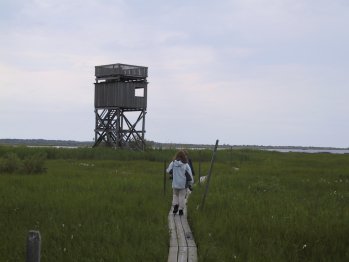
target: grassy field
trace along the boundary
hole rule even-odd
[[[54,159],[46,161],[47,172],[42,174],[0,174],[0,231],[2,235],[0,246],[0,261],[24,261],[26,237],[29,230],[40,230],[42,239],[42,261],[166,261],[168,253],[168,233],[167,216],[169,208],[169,200],[163,194],[163,182],[162,175],[163,163],[140,160],[81,160],[73,159]],[[24,154],[20,148],[19,155]],[[67,154],[73,154],[69,149]]]
[[[232,163],[217,163],[212,176],[208,196],[203,210],[196,210],[201,201],[204,187],[196,187],[196,192],[192,196],[189,203],[190,222],[199,248],[199,261],[349,261],[349,155],[284,153],[253,151],[249,151],[234,157]]]
[[[167,195],[163,195],[163,160],[169,161],[175,151],[126,152],[99,148],[60,149],[50,148],[0,147],[0,163],[4,161],[9,153],[16,154],[22,162],[32,155],[41,154],[46,156],[46,173],[28,175],[22,171],[0,174],[0,230],[2,237],[0,244],[0,261],[24,261],[26,236],[30,229],[40,230],[42,238],[42,261],[166,261],[168,253],[168,232],[167,217],[171,200],[170,181],[167,181]],[[205,185],[196,185],[189,201],[189,220],[198,248],[199,261],[349,261],[349,155],[281,153],[246,150],[218,151],[209,190],[204,208],[200,207]],[[203,160],[201,167],[202,175],[206,175],[211,157],[211,151],[192,151],[191,155],[198,174],[198,158]]]

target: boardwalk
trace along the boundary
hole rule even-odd
[[[169,251],[168,262],[197,262],[197,248],[191,231],[187,219],[187,209],[185,208],[183,217],[178,215],[179,214],[173,215],[171,207],[168,217],[169,226],[170,234],[170,244]]]

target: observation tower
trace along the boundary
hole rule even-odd
[[[148,67],[123,64],[118,63],[115,64],[95,66],[95,95],[94,99],[95,111],[95,140],[94,147],[102,143],[108,146],[119,148],[128,148],[144,150],[145,146],[145,118],[147,106],[147,85]]]

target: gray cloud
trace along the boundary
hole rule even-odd
[[[146,126],[148,139],[165,142],[213,143],[218,136],[223,143],[238,144],[337,146],[349,147],[346,138],[349,128],[345,121],[349,111],[345,101],[349,94],[347,73],[349,65],[348,36],[345,32],[349,26],[348,5],[345,1],[286,0],[282,1],[262,0],[224,1],[214,5],[209,1],[110,1],[24,1],[3,1],[0,5],[0,32],[5,36],[0,43],[0,121],[8,124],[0,129],[0,137],[91,140],[93,136],[94,117],[93,99],[94,65],[120,62],[149,66],[149,96]],[[184,132],[175,129],[174,120],[183,122]],[[25,131],[17,124],[24,114]],[[70,131],[63,126],[79,126],[79,131]],[[42,126],[34,124],[44,118],[48,124]]]

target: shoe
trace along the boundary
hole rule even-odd
[[[178,208],[179,206],[178,205],[174,205],[173,212],[173,214],[176,214],[178,212]]]
[[[183,214],[183,210],[179,210],[179,215],[182,216]]]

